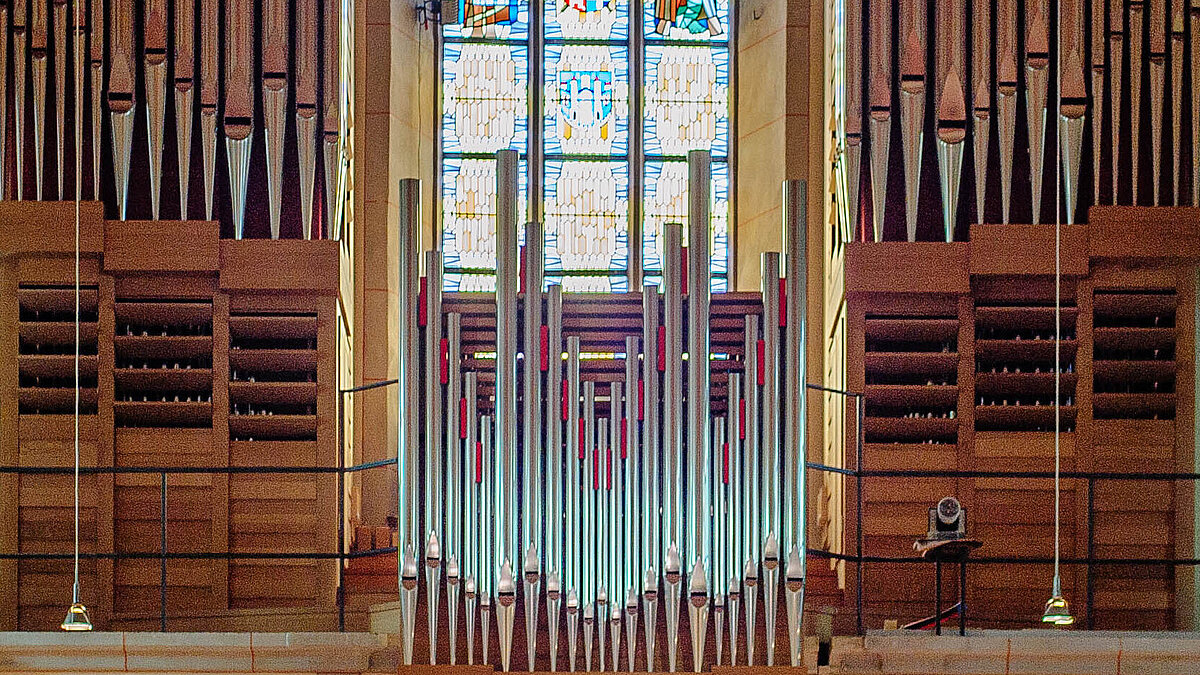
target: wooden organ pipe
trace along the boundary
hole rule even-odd
[[[175,65],[174,84],[179,192],[179,218],[184,220],[188,219],[192,130],[194,117],[195,83],[195,19],[198,3],[193,0],[176,0],[174,16],[174,43]]]
[[[134,122],[134,99],[135,87],[133,54],[134,36],[133,32],[134,0],[111,0],[110,26],[110,51],[108,101],[111,126],[114,173],[119,218],[125,220],[127,213],[129,174]]]
[[[149,186],[152,218],[158,220],[160,212],[163,143],[166,111],[167,81],[167,0],[144,0],[144,67],[148,137],[149,171],[150,181]]]
[[[1028,129],[1032,210],[1031,223],[1037,224],[1041,222],[1043,175],[1045,147],[1045,128],[1050,66],[1047,0],[1028,0],[1026,4],[1025,25],[1026,39],[1025,44],[1026,108]]]
[[[1061,162],[1061,184],[1065,205],[1064,221],[1068,224],[1074,224],[1079,191],[1079,177],[1083,148],[1083,138],[1088,101],[1084,72],[1084,45],[1083,0],[1060,0],[1061,70],[1059,80],[1058,133]]]
[[[908,241],[916,241],[920,173],[922,158],[926,80],[926,45],[927,27],[924,0],[900,0],[900,90],[901,140],[903,151],[905,196],[906,230]]]
[[[297,152],[299,167],[301,230],[304,239],[314,238],[313,207],[317,154],[317,56],[319,49],[317,42],[318,17],[316,0],[296,0],[296,17],[295,80]],[[326,58],[332,59],[333,55],[327,51]]]
[[[88,62],[91,84],[91,133],[90,140],[92,155],[92,198],[98,200],[102,198],[100,173],[102,141],[105,63],[104,58],[104,46],[106,31],[104,3],[96,0],[90,2],[90,37],[88,45]]]
[[[1000,161],[1002,222],[1008,225],[1011,216],[1012,180],[1017,113],[1018,76],[1017,57],[1017,0],[998,0],[997,29],[997,55],[996,72],[998,151]]]
[[[861,167],[863,132],[862,128],[863,44],[856,40],[845,42],[844,64],[846,109],[845,122],[845,157],[844,178],[846,185],[847,209],[843,241],[852,241],[860,237],[859,231]],[[845,34],[856,36],[862,34],[862,0],[847,0],[845,7]]]
[[[254,67],[253,60],[254,47],[253,42],[254,0],[226,0],[224,122],[224,129],[235,238],[240,239],[244,237],[245,211],[253,135],[254,96],[252,79]]]
[[[340,240],[339,204],[335,204],[341,168],[342,151],[339,140],[340,128],[340,0],[326,0],[324,22],[324,76],[322,84],[323,90],[323,142],[325,197],[324,209],[327,237]]]
[[[53,37],[55,81],[57,100],[54,106],[56,129],[55,141],[56,175],[56,199],[66,199],[67,195],[64,191],[64,156],[66,143],[65,124],[67,92],[69,87],[66,72],[67,56],[67,48],[71,38],[72,24],[68,20],[68,0],[52,0],[53,18]]]
[[[991,117],[991,55],[992,43],[991,24],[992,6],[990,2],[975,4],[971,22],[973,54],[970,82],[972,91],[973,111],[973,145],[975,180],[975,218],[973,222],[986,223],[985,208],[987,181],[989,137]]]
[[[1165,89],[1167,50],[1164,0],[1149,0],[1149,48],[1148,57],[1151,141],[1152,205],[1160,206],[1161,158],[1163,135],[1163,112]]]
[[[46,99],[48,56],[48,0],[33,0],[30,40],[31,71],[33,79],[33,123],[34,159],[36,197],[39,201],[44,199],[44,159],[46,140]]]
[[[891,73],[892,51],[892,26],[891,19],[893,0],[869,0],[870,13],[869,28],[870,32],[869,49],[869,131],[873,237],[876,242],[883,241],[887,191],[891,126],[891,102],[892,86]],[[753,656],[753,646],[748,644],[748,656]]]
[[[1103,110],[1105,99],[1106,51],[1107,39],[1105,3],[1092,1],[1091,6],[1090,28],[1091,44],[1091,68],[1090,91],[1093,120],[1092,125],[1093,205],[1101,204],[1100,192],[1101,184],[1101,144],[1103,139],[1104,121]],[[1110,114],[1110,118],[1115,118],[1115,114]]]
[[[943,0],[937,4],[936,18],[938,39],[935,54],[936,147],[941,189],[944,235],[947,242],[953,242],[961,176],[962,160],[966,138],[967,112],[963,81],[965,61],[964,56],[966,34],[965,25],[965,3],[961,0]]]
[[[1180,189],[1182,185],[1181,174],[1181,162],[1180,158],[1182,154],[1181,131],[1183,80],[1185,16],[1186,6],[1184,0],[1175,0],[1171,3],[1170,40],[1169,46],[1171,58],[1171,99],[1172,103],[1171,116],[1172,140],[1174,147],[1172,153],[1172,168],[1170,188],[1171,192],[1169,204],[1178,207],[1181,203]],[[1194,106],[1192,118],[1200,116]],[[1196,89],[1196,82],[1191,89]]]
[[[262,90],[263,112],[267,165],[267,186],[270,233],[272,239],[280,238],[280,231],[283,172],[284,142],[287,112],[288,66],[288,0],[262,0],[261,52],[262,56]]]
[[[200,125],[205,205],[205,219],[212,220],[214,216],[214,199],[217,153],[217,140],[219,92],[219,12],[221,0],[198,0],[200,13],[200,67],[199,71]]]

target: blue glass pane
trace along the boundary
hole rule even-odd
[[[645,133],[645,153],[649,156],[684,156],[692,149],[708,149],[716,157],[727,156],[729,144],[729,53],[726,45],[711,46],[648,45],[646,49],[644,103]]]
[[[528,52],[527,47],[502,44],[448,43],[444,45],[442,118],[443,138],[443,151],[447,153],[492,153],[500,149],[515,149],[524,153],[527,136],[527,114]]]
[[[462,0],[462,24],[457,26],[445,26],[444,35],[449,38],[518,39],[527,39],[529,28],[529,13],[528,0]]]
[[[552,154],[624,155],[627,151],[629,115],[628,104],[628,49],[622,46],[569,45],[565,46],[548,45],[546,49],[545,114],[545,153]]]
[[[644,33],[648,39],[662,38],[680,40],[727,41],[731,23],[730,0],[644,0]]]
[[[547,39],[592,39],[625,40],[628,34],[629,9],[628,0],[544,0],[545,35]]]
[[[447,272],[444,276],[444,291],[449,292],[494,292],[496,278],[494,274],[471,274],[452,272]]]
[[[571,276],[567,277],[557,276],[547,276],[548,285],[561,285],[564,292],[616,293],[622,293],[627,292],[628,282],[627,277],[623,275],[615,275],[611,276]]]
[[[444,158],[443,164],[442,207],[442,247],[445,266],[450,269],[494,269],[496,250],[495,222],[496,216],[496,173],[494,160],[454,158]],[[522,160],[519,164],[520,188],[518,223],[525,222],[526,200],[527,164]]]
[[[545,167],[545,195],[544,210],[546,245],[546,270],[603,270],[623,273],[628,267],[628,165],[624,162],[574,161],[547,161]]]
[[[684,242],[687,238],[688,205],[687,162],[647,162],[645,169],[645,184],[643,244],[643,263],[645,269],[662,270],[662,226],[669,221],[684,224]],[[716,279],[715,275],[726,275],[728,271],[730,191],[728,163],[715,161],[712,166],[712,186],[711,233],[710,248],[714,290],[725,290],[727,285],[724,276]]]

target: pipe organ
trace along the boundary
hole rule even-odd
[[[224,237],[321,238],[335,234],[334,207],[343,163],[341,61],[344,50],[341,22],[348,0],[298,0],[293,14],[284,0],[110,0],[13,0],[0,8],[5,45],[0,58],[0,87],[13,87],[13,109],[0,111],[0,199],[67,200],[75,197],[68,159],[77,151],[83,155],[82,198],[105,201],[109,217],[122,219],[199,218],[220,220]],[[79,139],[66,121],[74,116],[83,119]],[[76,68],[82,69],[82,86],[75,92]],[[227,186],[217,183],[218,173],[227,175]],[[130,182],[147,187],[130,191]],[[294,117],[294,135],[286,131]]]
[[[639,293],[573,298],[552,285],[543,293],[543,239],[539,222],[526,224],[524,251],[518,249],[516,152],[497,153],[497,289],[495,294],[442,294],[440,254],[428,253],[418,280],[419,190],[416,180],[401,181],[399,395],[399,576],[403,660],[425,661],[424,645],[415,645],[419,602],[428,618],[428,661],[435,664],[441,643],[450,640],[449,662],[486,662],[494,624],[502,669],[529,667],[548,649],[551,669],[677,669],[684,645],[693,645],[687,665],[698,672],[714,664],[736,662],[738,639],[748,637],[746,659],[774,665],[776,613],[785,609],[790,664],[802,662],[805,529],[805,185],[798,180],[785,183],[786,256],[766,254],[763,302],[756,294],[710,293],[710,157],[703,150],[689,154],[689,225],[666,224],[662,288],[647,284]],[[657,607],[666,601],[666,664],[656,660]],[[466,655],[458,650],[457,617],[465,611]],[[512,655],[514,635],[525,632],[524,661]],[[580,301],[605,304],[605,313],[579,313]],[[765,658],[754,653],[755,636],[767,645]],[[546,630],[550,645],[538,645],[540,631]],[[525,625],[514,621],[519,604]]]
[[[845,131],[839,149],[838,200],[847,204],[848,226],[858,240],[964,240],[970,224],[1002,223],[1082,222],[1093,205],[1154,206],[1200,205],[1200,107],[1197,103],[1197,10],[1181,0],[1115,0],[1109,3],[1074,0],[993,0],[983,3],[944,2],[928,17],[925,3],[914,0],[848,0],[844,5],[842,74],[845,96],[837,100]],[[935,132],[936,158],[923,157],[924,130]],[[963,190],[972,198],[960,208]]]

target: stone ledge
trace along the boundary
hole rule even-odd
[[[386,638],[367,633],[209,633],[99,632],[77,633],[53,632],[0,632],[0,672],[102,672],[273,673],[361,673],[369,671],[371,655],[386,648]]]
[[[936,636],[922,632],[873,632],[864,637],[835,638],[829,672],[847,675],[884,674],[932,675],[1055,674],[1096,675],[1120,672],[1145,674],[1200,675],[1200,633],[1026,630],[1022,631],[972,631],[965,638],[954,634]]]

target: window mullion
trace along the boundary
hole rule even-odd
[[[643,13],[642,0],[629,0],[629,121],[628,160],[628,224],[627,231],[628,251],[627,264],[628,290],[635,293],[641,288],[643,279],[643,205],[644,183],[643,112],[644,58]]]

